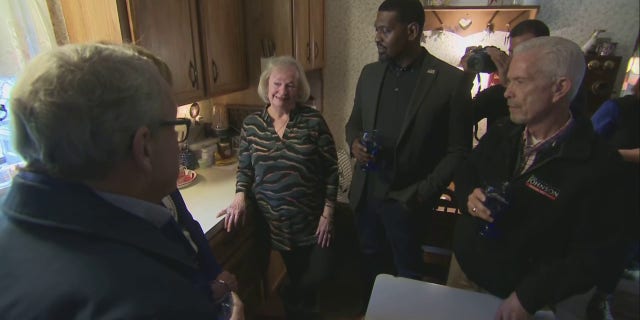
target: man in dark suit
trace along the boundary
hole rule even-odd
[[[176,119],[176,109],[168,82],[164,79],[156,57],[131,46],[100,44],[83,44],[59,47],[36,58],[27,66],[13,90],[10,104],[16,149],[27,163],[14,179],[0,210],[0,251],[3,255],[0,267],[0,285],[3,291],[0,301],[0,315],[10,319],[215,319],[218,311],[211,298],[211,288],[196,289],[196,281],[202,273],[197,256],[169,211],[161,203],[161,199],[175,190],[178,171],[178,147],[175,126],[187,124]],[[236,309],[233,316],[242,317],[241,310]]]
[[[357,162],[350,191],[350,203],[356,214],[356,222],[369,287],[380,272],[391,272],[385,268],[391,260],[388,254],[390,250],[394,267],[399,276],[418,279],[422,277],[423,261],[418,235],[420,218],[426,216],[451,180],[454,168],[465,158],[471,146],[470,88],[461,71],[429,54],[420,44],[424,20],[424,11],[419,1],[386,0],[380,5],[375,23],[375,38],[380,60],[365,66],[358,81],[352,113],[346,126],[347,141]],[[376,129],[380,151],[373,157],[361,142],[362,131]],[[362,165],[374,160],[376,170],[362,171]]]

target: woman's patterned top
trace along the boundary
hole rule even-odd
[[[262,111],[247,116],[243,123],[238,157],[239,161],[237,176],[236,192],[253,191],[259,209],[269,223],[272,247],[278,250],[290,250],[295,247],[315,244],[317,240],[315,233],[326,202],[335,203],[337,195],[338,175],[336,150],[333,138],[324,119],[319,112],[307,106],[297,105],[292,111],[282,139],[276,133],[271,116],[267,112],[268,106]]]

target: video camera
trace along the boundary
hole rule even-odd
[[[498,69],[495,64],[489,55],[486,50],[487,47],[475,47],[477,48],[471,49],[469,58],[467,60],[467,71],[475,73],[490,73],[494,72]]]

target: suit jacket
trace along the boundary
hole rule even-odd
[[[107,202],[88,187],[30,172],[21,172],[15,178],[1,208],[0,217],[0,251],[2,255],[0,266],[0,286],[3,292],[0,298],[0,314],[6,319],[179,319],[215,319],[215,309],[208,296],[195,288],[193,280],[197,271],[195,256],[185,250],[183,244],[173,241],[152,224]]]
[[[470,100],[470,83],[464,76],[462,71],[438,59],[427,52],[420,68],[420,75],[402,123],[397,124],[400,132],[395,148],[393,176],[388,197],[402,202],[412,207],[411,203],[419,196],[425,206],[431,206],[450,182],[455,168],[463,161],[470,150],[472,142],[472,130]],[[377,110],[388,106],[378,106],[379,95],[385,72],[388,66],[388,62],[376,62],[364,66],[358,81],[352,113],[346,126],[346,137],[350,148],[355,139],[360,137],[363,131],[374,129]],[[356,168],[354,171],[350,193],[350,203],[353,208],[357,208],[365,188],[366,173]]]

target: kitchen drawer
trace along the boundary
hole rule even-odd
[[[225,264],[239,248],[241,246],[246,242],[252,240],[250,239],[255,233],[255,226],[251,223],[247,222],[245,225],[230,232],[223,229],[220,230],[208,241],[214,255],[220,264]]]

